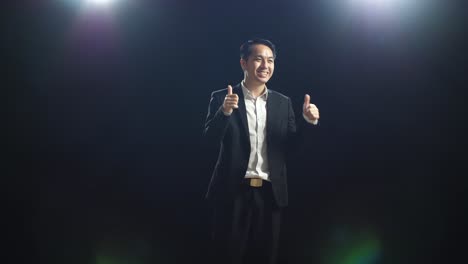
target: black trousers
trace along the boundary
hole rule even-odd
[[[232,201],[228,202],[217,202],[214,209],[212,241],[214,242],[212,255],[215,259],[215,263],[250,264],[250,263],[261,264],[272,264],[277,263],[278,256],[281,214],[281,209],[276,205],[272,191],[271,184],[265,180],[262,187],[251,187],[246,180]]]

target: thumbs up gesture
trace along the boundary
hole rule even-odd
[[[320,118],[318,109],[315,105],[310,103],[310,96],[307,94],[306,94],[304,99],[303,110],[304,115],[310,120],[314,122]]]
[[[233,94],[231,85],[228,85],[227,90],[227,94],[224,100],[223,105],[223,112],[227,114],[231,114],[233,110],[238,108],[238,96],[237,94]]]

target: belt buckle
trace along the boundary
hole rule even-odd
[[[258,178],[251,178],[249,182],[251,184],[248,184],[252,187],[261,187],[263,184],[263,180]]]

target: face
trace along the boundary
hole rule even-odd
[[[252,46],[252,51],[250,55],[247,60],[241,59],[241,66],[244,72],[246,82],[254,84],[259,85],[267,83],[273,74],[274,70],[274,59],[272,50],[267,46],[260,44]]]

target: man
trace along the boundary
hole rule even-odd
[[[276,55],[275,47],[270,41],[262,39],[248,40],[240,49],[240,64],[244,74],[244,80],[238,85],[212,93],[205,125],[204,135],[209,145],[219,153],[208,189],[207,199],[213,201],[214,209],[213,238],[216,246],[214,250],[221,263],[243,263],[253,259],[256,264],[276,262],[279,240],[281,211],[288,203],[286,161],[289,149],[302,136],[299,132],[312,127],[319,121],[319,109],[311,103],[309,95],[305,95],[303,110],[303,129],[296,131],[296,122],[290,98],[267,88],[266,84],[273,75]]]

